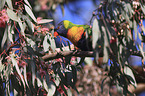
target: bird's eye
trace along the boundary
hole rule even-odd
[[[59,29],[61,27],[59,26],[56,28]]]

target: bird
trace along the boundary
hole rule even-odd
[[[90,51],[94,50],[92,48],[92,41],[91,43],[92,39],[91,37],[92,35],[92,29],[90,25],[81,25],[75,24],[71,22],[68,20],[64,20],[62,21],[55,27],[54,32],[55,30],[54,35],[55,37],[59,35],[64,37],[70,40],[75,46],[83,51]]]

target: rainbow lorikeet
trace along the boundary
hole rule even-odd
[[[91,41],[92,30],[90,26],[91,25],[78,25],[71,22],[67,20],[63,20],[65,21],[60,22],[55,30],[54,34],[56,37],[57,33],[62,36],[65,37],[71,41],[75,46],[79,48],[83,51],[88,51],[92,50],[92,41],[91,43],[92,39]]]

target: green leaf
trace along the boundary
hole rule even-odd
[[[6,0],[7,3],[9,8],[13,10],[12,1],[13,0]]]
[[[130,3],[127,3],[126,5],[128,9],[128,12],[130,16],[131,18],[133,13],[134,12],[132,8]]]
[[[17,62],[16,57],[15,59],[15,54],[13,53],[9,56],[11,56],[12,62],[14,67],[15,67],[18,74],[19,75],[24,86],[25,89],[25,82],[22,75],[18,65]]]
[[[106,26],[102,26],[102,31],[104,34],[104,46],[106,47],[111,46],[109,45],[111,36],[109,36],[105,27]]]
[[[27,42],[30,44],[33,49],[35,49],[35,45],[36,45],[34,41],[33,40],[26,37]]]
[[[52,52],[55,52],[56,46],[54,38],[49,38],[52,50],[54,51]]]
[[[25,15],[22,16],[22,17],[24,21],[25,21],[28,26],[28,28],[30,28],[33,33],[34,31],[34,26],[32,22],[31,22],[29,17]]]
[[[107,63],[109,59],[109,56],[107,47],[104,46],[104,48],[103,52],[104,50],[103,54],[104,52],[103,59],[103,63]]]
[[[10,27],[12,26],[8,26],[8,37],[11,42],[13,42],[13,39],[12,32],[9,32],[11,31],[9,30],[14,31],[10,29],[12,28]]]
[[[93,64],[93,62],[92,58],[88,57],[85,58],[85,63],[90,66],[94,65]]]
[[[81,57],[81,58],[78,64],[77,65],[77,66],[82,64],[84,62],[85,58],[86,57]],[[79,59],[78,57],[77,59]]]
[[[100,35],[99,25],[98,24],[98,20],[96,19],[94,19],[92,31],[92,40],[93,38],[92,43],[92,47],[95,48]]]
[[[44,80],[46,79],[43,79],[43,85],[45,89],[48,93],[47,96],[53,96],[56,90],[56,87],[52,81],[48,83]]]
[[[70,64],[71,58],[71,56],[66,56],[65,59],[65,63],[66,65]],[[68,66],[67,66],[65,67],[70,67]]]
[[[8,36],[7,32],[8,30],[7,25],[5,29],[5,30],[1,44],[1,48],[3,48],[5,43],[7,39],[7,34]]]
[[[49,85],[50,81],[49,75],[47,74],[45,74],[45,77],[47,85]]]
[[[36,76],[38,88],[39,87],[43,86],[42,85],[42,84],[41,80],[37,77]]]
[[[28,13],[30,17],[37,23],[37,21],[32,11],[28,6],[24,4],[26,12],[27,12],[27,15]]]
[[[68,96],[73,96],[71,90],[72,89],[67,89],[67,92]]]
[[[70,51],[71,49],[72,51],[70,43],[68,40],[67,43]]]
[[[129,30],[125,30],[127,31],[127,35],[130,40],[132,40],[132,38],[133,40],[132,35]],[[139,33],[138,31],[137,33]]]
[[[145,16],[145,5],[141,5],[141,8]]]
[[[0,0],[0,12],[2,10],[5,4],[5,0]]]
[[[0,73],[3,71],[4,67],[3,63],[2,65],[2,60],[0,58]]]
[[[32,9],[31,5],[29,4],[28,0],[24,0],[25,3]]]
[[[140,46],[142,45],[138,45],[138,46],[143,57],[144,62],[145,60],[145,55],[142,47]]]
[[[23,23],[22,22],[19,17],[19,21],[21,22],[18,22],[19,26],[20,26],[20,30],[21,34],[25,37],[25,35],[24,30],[25,32],[26,25],[27,24]]]
[[[60,5],[63,16],[64,16],[65,12],[64,9],[64,5],[60,4],[62,5]]]
[[[9,78],[9,76],[12,70],[11,71],[12,67],[11,69],[11,64],[7,64],[9,65],[6,67],[6,69],[5,73],[4,73],[7,78]]]
[[[11,19],[18,22],[21,22],[20,19],[14,11],[8,8],[7,9],[7,14],[9,17]]]
[[[49,35],[46,35],[43,41],[43,46],[44,52],[50,51],[49,50],[50,45],[47,41],[49,37]]]
[[[145,29],[143,25],[141,25],[141,28],[145,35]]]
[[[11,75],[11,80],[12,86],[14,89],[14,96],[18,96],[16,94],[21,91],[21,87],[20,84],[21,84],[16,75]]]
[[[32,22],[28,19],[26,21],[29,27],[32,31],[33,33],[34,31],[34,26]]]
[[[50,82],[49,83],[48,88],[48,92],[47,96],[53,96],[56,90],[56,87],[52,81]]]
[[[59,86],[60,82],[60,79],[57,73],[55,76],[55,82],[56,86]]]
[[[62,83],[67,87],[68,87],[67,81],[63,74],[62,73],[59,67],[57,71],[57,72],[60,78]]]
[[[42,87],[43,84],[42,83],[41,78],[38,72],[36,74],[37,83],[38,87]]]
[[[38,24],[42,24],[52,22],[54,20],[52,19],[41,19],[38,23]]]
[[[68,96],[67,91],[63,84],[61,82],[61,87],[64,92],[66,95],[67,96]]]
[[[23,70],[24,74],[24,77],[26,84],[28,87],[29,88],[28,82],[27,79],[27,74],[26,69],[26,65],[25,65]]]
[[[48,86],[44,78],[43,81],[43,85],[46,91],[48,92],[49,88],[48,90]],[[53,96],[53,95],[52,94],[52,96]]]
[[[106,76],[102,81],[101,84],[101,93],[103,93],[104,83],[107,78]]]
[[[128,75],[129,80],[130,79],[130,82],[135,86],[137,86],[137,84],[133,73],[132,70],[130,68],[126,66],[124,67],[124,72],[125,74]],[[130,77],[129,76],[130,76]]]
[[[142,35],[141,37],[141,33],[138,32],[138,36],[141,41],[143,40]]]
[[[34,87],[35,85],[35,75],[36,77],[35,70],[35,65],[33,60],[31,60],[31,64],[29,65],[31,65],[32,75],[32,83]]]
[[[28,53],[27,54],[35,56],[37,55],[35,55],[36,53],[31,46],[26,46],[25,48],[24,46],[24,51]]]
[[[68,86],[70,86],[74,89],[75,86],[72,81],[73,77],[73,75],[71,71],[70,70],[66,70],[65,74],[65,78],[67,82]]]
[[[108,34],[110,38],[110,35],[112,35],[116,36],[116,31],[115,33],[114,29],[110,24],[110,23],[105,20],[106,21],[106,25],[110,33],[111,34]]]
[[[135,36],[135,42],[137,39],[137,24],[135,20],[133,20],[133,25]]]
[[[126,12],[122,11],[122,15],[124,19],[125,17],[125,19],[129,24],[130,28],[134,27],[132,25],[132,21],[130,21],[130,19]]]
[[[73,83],[73,85],[75,85],[77,81],[77,71],[75,66],[71,65],[72,71]]]

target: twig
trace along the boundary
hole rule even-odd
[[[43,56],[42,59],[45,60],[45,61],[54,59],[64,57],[70,56],[83,57],[93,57],[93,51],[61,51],[59,52],[54,53],[47,55]]]
[[[131,55],[133,55],[138,56],[143,58],[143,57],[140,51],[134,51],[136,52],[132,52]]]
[[[143,83],[138,83],[137,87],[135,89],[134,86],[129,86],[129,90],[134,93],[137,94],[145,91],[145,84]]]
[[[57,52],[47,55],[45,55],[41,58],[45,61],[55,59],[63,57],[71,56],[82,57],[94,57],[94,55],[93,51],[59,51],[61,52]],[[136,52],[131,52],[130,56],[131,55],[133,55],[137,56],[142,57],[142,54],[138,51]]]

